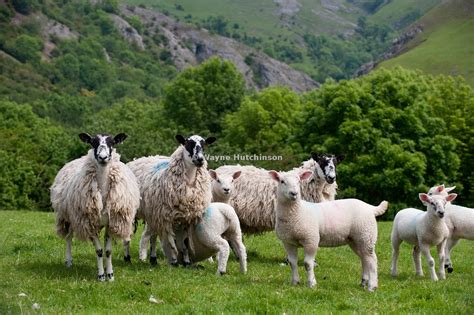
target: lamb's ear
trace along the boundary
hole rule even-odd
[[[119,144],[123,142],[128,136],[124,133],[121,133],[117,134],[114,138],[114,144]]]
[[[88,143],[90,144],[92,139],[92,137],[87,133],[81,133],[80,132],[79,137],[83,142]]]
[[[311,171],[306,171],[300,174],[299,175],[300,180],[302,181],[306,180],[312,176],[313,174],[313,172]]]
[[[336,158],[336,162],[337,164],[341,162],[345,159],[345,155],[338,155],[334,158]]]
[[[424,193],[419,193],[419,198],[425,206],[426,205],[430,202],[430,196],[428,194]]]
[[[183,145],[185,144],[186,140],[183,136],[178,134],[178,135],[175,136],[175,138],[178,142],[179,143]]]
[[[268,173],[272,179],[279,182],[280,181],[280,177],[278,173],[279,172],[277,172],[273,170],[269,171]]]
[[[232,174],[233,180],[234,180],[240,177],[241,173],[241,171],[237,171],[235,172],[234,172],[233,176]]]
[[[216,171],[215,171],[211,169],[209,169],[209,173],[212,179],[217,180],[217,175]]]
[[[448,193],[455,189],[456,187],[457,186],[453,186],[451,187],[447,187],[446,186],[445,191]]]
[[[320,154],[315,152],[311,152],[311,158],[317,162],[320,158],[321,156]]]
[[[441,185],[439,185],[436,189],[438,193],[441,193],[444,189],[445,191],[445,185],[443,184]]]
[[[458,194],[453,193],[448,195],[445,198],[446,201],[449,202],[450,202],[456,199],[457,195]]]
[[[216,140],[216,138],[214,137],[208,137],[205,141],[206,144],[209,145],[215,142]]]

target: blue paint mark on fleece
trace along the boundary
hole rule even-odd
[[[161,162],[160,162],[153,167],[155,168],[153,168],[155,172],[158,172],[162,170],[167,168],[169,165],[169,161],[163,161]]]
[[[206,210],[203,217],[203,220],[209,220],[212,214],[212,208],[210,205]],[[198,223],[196,226],[196,230],[199,232],[201,232],[203,229],[203,225],[202,223]]]

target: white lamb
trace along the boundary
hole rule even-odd
[[[52,206],[56,213],[56,227],[58,235],[66,240],[66,263],[68,267],[72,265],[71,244],[73,235],[82,240],[92,240],[96,250],[98,269],[98,281],[106,280],[114,281],[112,262],[112,238],[118,238],[123,240],[126,249],[125,260],[130,260],[128,249],[135,215],[140,202],[140,194],[136,178],[129,168],[120,161],[120,157],[112,147],[124,141],[127,136],[122,133],[113,137],[100,134],[94,137],[82,132],[79,136],[82,141],[90,144],[92,148],[87,155],[66,164],[58,173],[51,188],[51,198]],[[99,238],[100,230],[105,227],[106,270],[104,275],[103,260],[103,252]]]
[[[400,244],[404,241],[414,246],[413,253],[413,259],[417,276],[423,276],[421,264],[421,252],[425,255],[433,282],[438,280],[435,270],[435,263],[430,253],[430,246],[437,246],[437,249],[440,262],[439,274],[441,279],[445,279],[444,263],[446,242],[449,232],[444,219],[446,202],[452,201],[456,198],[457,194],[450,194],[446,196],[436,195],[429,196],[428,194],[420,193],[419,197],[422,202],[427,208],[427,212],[412,208],[403,209],[396,214],[393,224],[391,239],[393,250],[391,272],[392,276],[397,276],[397,263]]]
[[[452,262],[450,256],[451,251],[455,245],[459,242],[460,239],[474,240],[474,209],[456,205],[452,205],[449,201],[446,205],[446,211],[444,219],[449,231],[449,235],[447,240],[445,252],[445,262],[444,266],[449,273],[453,272]],[[428,195],[442,195],[446,196],[456,187],[451,187],[445,188],[444,185],[441,185],[430,188]]]
[[[230,250],[229,242],[239,259],[241,272],[246,274],[247,268],[247,256],[245,247],[242,241],[242,235],[238,218],[234,210],[230,205],[224,203],[216,202],[210,204],[199,223],[191,227],[190,232],[193,237],[194,247],[191,252],[190,258],[193,263],[208,259],[217,253],[218,269],[216,274],[221,275],[226,274],[226,268]]]
[[[234,166],[223,166],[216,169],[219,174],[230,176],[237,171],[242,171],[239,180],[234,182],[234,190],[230,197],[228,202],[235,210],[241,223],[241,228],[244,233],[259,233],[273,230],[275,226],[275,217],[277,184],[269,178],[267,170],[250,166],[244,166],[236,165]],[[312,158],[304,162],[301,167],[291,170],[296,174],[309,170],[313,174],[309,180],[301,183],[301,191],[302,199],[314,202],[330,201],[335,199],[337,185],[335,180],[336,178],[336,164],[342,160],[343,156],[321,155],[323,154],[312,153]]]
[[[169,264],[176,265],[178,261],[178,250],[177,245],[183,250],[184,264],[190,264],[189,251],[193,246],[193,238],[188,232],[190,226],[196,225],[211,202],[211,178],[207,170],[207,164],[202,149],[216,140],[213,136],[205,140],[197,135],[186,138],[178,134],[175,139],[181,144],[168,160],[161,157],[144,157],[128,163],[138,180],[140,188],[141,200],[138,217],[143,218],[146,224],[145,237],[148,232],[151,236],[150,241],[150,262],[156,265],[156,239],[158,235]],[[185,245],[185,239],[189,239],[189,244]],[[144,245],[143,240],[139,244]]]
[[[242,171],[237,171],[232,174],[221,174],[213,170],[209,170],[212,179],[212,201],[217,202],[228,203],[232,192],[234,188],[233,181],[240,177]]]
[[[319,203],[314,203],[301,200],[300,185],[300,180],[304,181],[312,176],[311,171],[304,171],[298,175],[293,172],[281,173],[269,171],[271,178],[278,183],[275,231],[279,239],[283,242],[292,272],[292,284],[299,284],[297,247],[304,247],[304,263],[308,276],[308,284],[311,288],[317,283],[314,274],[314,258],[319,247],[333,247],[347,245],[360,257],[362,266],[362,279],[361,283],[363,287],[368,286],[368,291],[373,291],[378,287],[377,270],[377,257],[375,251],[375,246],[377,238],[377,223],[375,217],[384,213],[389,205],[385,200],[377,207],[356,199],[344,199]]]

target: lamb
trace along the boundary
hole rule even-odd
[[[427,212],[412,208],[403,209],[396,214],[393,224],[391,238],[393,250],[391,272],[392,276],[397,276],[397,262],[399,254],[399,248],[402,241],[414,245],[413,254],[413,259],[417,276],[423,276],[421,264],[421,252],[425,255],[433,282],[438,280],[435,270],[435,263],[430,253],[430,246],[437,246],[437,249],[440,262],[439,274],[441,279],[445,279],[445,273],[444,266],[446,241],[449,234],[449,231],[444,220],[446,202],[451,202],[456,198],[457,194],[450,194],[445,196],[437,195],[430,196],[424,193],[420,193],[419,198],[427,208]]]
[[[237,171],[230,175],[226,174],[219,174],[214,170],[209,170],[212,180],[213,178],[212,185],[212,198],[213,202],[217,202],[228,203],[232,192],[234,187],[232,182],[241,176],[241,171]]]
[[[237,165],[233,166],[223,166],[216,169],[219,174],[230,176],[237,171],[242,171],[239,180],[234,183],[234,189],[229,199],[228,203],[233,206],[240,220],[242,231],[249,234],[265,232],[273,230],[275,226],[275,217],[277,184],[268,177],[268,170],[263,169],[250,166],[244,166]],[[306,170],[314,171],[309,181],[301,182],[301,190],[302,198],[309,201],[314,202],[330,201],[335,199],[337,185],[336,181],[336,164],[342,161],[344,157],[340,156],[327,155],[312,153],[311,158],[307,161],[303,162],[302,166],[292,171],[297,174]]]
[[[286,251],[292,274],[292,284],[299,284],[299,278],[297,260],[297,247],[304,247],[304,263],[308,276],[308,284],[310,288],[316,285],[314,273],[314,258],[319,247],[333,247],[347,245],[360,257],[362,268],[362,278],[361,285],[370,291],[374,291],[378,287],[377,270],[377,257],[375,251],[375,246],[377,238],[377,223],[375,217],[384,213],[389,205],[385,200],[376,207],[356,199],[343,199],[318,203],[308,202],[301,199],[300,182],[306,180],[312,176],[312,171],[305,171],[299,174],[292,172],[280,173],[271,170],[269,174],[274,181],[278,183],[277,193],[276,220],[275,229],[277,236],[282,242]]]
[[[133,222],[140,200],[140,194],[138,184],[134,175],[128,167],[120,161],[120,157],[113,146],[122,143],[128,136],[122,133],[112,137],[108,135],[99,134],[94,137],[82,132],[79,136],[82,141],[92,146],[87,155],[66,164],[58,173],[51,188],[51,202],[56,215],[56,229],[58,235],[66,240],[66,266],[70,267],[72,263],[71,246],[72,237],[76,236],[80,240],[92,240],[96,250],[99,281],[114,280],[114,276],[112,264],[112,238],[123,239],[126,252],[124,259],[130,261],[129,250],[129,244],[132,232]],[[103,250],[99,238],[100,230],[105,227],[106,270],[104,274],[103,261]]]
[[[456,205],[452,205],[449,201],[446,205],[446,213],[444,219],[449,231],[449,233],[446,245],[445,256],[445,263],[444,267],[447,269],[448,273],[452,273],[454,269],[453,268],[452,262],[450,257],[451,251],[456,244],[462,239],[474,240],[474,209]],[[447,196],[449,192],[453,190],[456,187],[451,187],[445,188],[444,185],[441,185],[430,188],[427,195],[442,195]]]
[[[176,135],[176,139],[180,144],[168,160],[161,157],[143,157],[128,163],[138,180],[140,188],[141,198],[139,218],[143,218],[147,226],[144,234],[146,238],[146,233],[150,233],[150,264],[157,264],[156,249],[156,239],[158,235],[169,264],[178,265],[178,247],[183,249],[184,265],[190,264],[189,251],[193,246],[193,238],[189,233],[189,227],[198,223],[211,201],[211,178],[207,170],[207,164],[203,152],[204,147],[213,143],[217,139],[211,136],[205,140],[197,135],[186,138],[180,135]],[[185,239],[189,240],[189,244],[185,246]],[[146,243],[142,239],[141,244]]]
[[[191,226],[191,233],[194,240],[194,249],[191,253],[190,258],[193,263],[201,261],[210,258],[217,253],[218,269],[216,274],[221,275],[226,274],[226,267],[230,251],[229,242],[240,261],[240,271],[245,274],[247,270],[247,256],[245,247],[242,241],[242,235],[238,218],[233,208],[228,204],[217,202],[213,202],[206,210],[201,220],[195,225]]]

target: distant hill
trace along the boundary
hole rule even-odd
[[[442,3],[431,10],[408,29],[420,28],[422,31],[404,45],[400,54],[394,58],[384,61],[378,67],[392,68],[396,66],[401,66],[411,69],[420,69],[427,73],[435,74],[460,75],[464,77],[467,83],[474,87],[474,2],[471,0],[450,0]]]

